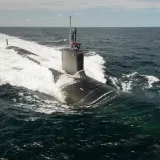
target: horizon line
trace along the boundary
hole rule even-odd
[[[77,28],[160,28],[160,26],[77,26]],[[69,28],[69,26],[0,26],[0,28]],[[72,28],[74,28],[73,26]]]

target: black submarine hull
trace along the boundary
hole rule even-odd
[[[69,74],[60,72],[51,68],[48,69],[52,72],[52,73],[55,83],[55,84],[59,81],[61,80],[61,76],[67,75],[68,78],[72,78],[74,82],[73,84],[64,84],[63,87],[59,87],[61,88],[61,92],[64,97],[66,103],[69,104],[78,104],[82,105],[87,104],[94,104],[103,100],[108,100],[108,101],[116,97],[120,94],[120,91],[117,90],[98,81],[92,78],[87,76],[83,70],[76,73],[76,76]],[[27,58],[37,64],[40,65],[40,62],[39,62],[33,58],[29,57],[30,55],[39,56],[37,55],[24,49],[14,46],[8,46],[10,47],[6,47],[6,49],[12,49],[18,53],[16,54],[18,54],[26,58]]]
[[[72,78],[74,82],[72,83],[74,84],[64,85],[65,86],[61,88],[61,91],[64,96],[65,100],[67,104],[90,104],[94,104],[100,102],[104,101],[102,100],[108,101],[112,100],[114,98],[118,97],[121,93],[120,91],[115,89],[112,87],[98,81],[92,78],[87,76],[84,71],[80,71],[76,76],[68,75],[68,78]],[[49,69],[52,73],[53,74],[55,83],[58,83],[59,80],[61,80],[61,76],[65,75],[62,73],[53,69]],[[66,80],[67,82],[67,79]]]
[[[26,50],[19,47],[13,46],[7,46],[6,49],[11,49],[15,51],[16,52],[18,52],[16,53],[34,62],[35,63],[40,64],[40,62],[39,62],[33,58],[29,57],[29,55],[31,55],[39,57],[38,55]]]
[[[87,81],[83,79],[81,79],[80,82],[76,83],[75,84],[66,86],[66,87],[61,91],[65,93],[65,100],[67,104],[73,104],[88,105],[95,104],[103,101],[107,101],[108,102],[112,100],[119,95],[119,92],[118,92],[109,86],[104,85],[98,86],[99,82],[93,81]]]

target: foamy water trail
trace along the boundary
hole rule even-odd
[[[30,90],[42,92],[51,95],[56,96],[60,101],[64,102],[64,98],[61,94],[59,89],[54,82],[53,76],[51,72],[50,72],[48,68],[53,68],[62,72],[61,53],[60,48],[54,48],[41,45],[34,42],[27,41],[16,37],[9,36],[4,34],[0,34],[0,83],[2,84],[9,83],[12,85],[17,86],[21,86],[30,89]],[[89,56],[85,56],[84,60],[85,66],[86,74],[102,82],[106,81],[104,77],[104,63],[105,63],[102,57],[96,54]],[[40,56],[33,56],[35,55],[29,56],[40,62],[40,65],[37,64],[22,56],[17,54],[15,51],[5,49],[6,45],[5,39],[9,39],[9,45],[11,46],[15,46],[20,47],[38,55]],[[65,84],[65,80],[63,79],[63,80]]]
[[[122,90],[124,92],[132,92],[132,91],[134,87],[138,87],[144,90],[149,89],[151,89],[154,85],[155,84],[158,82],[160,82],[160,79],[157,77],[150,75],[144,75],[137,72],[133,72],[133,73],[125,75],[125,74],[120,78],[115,77],[111,76],[108,76],[108,79],[111,80],[113,86],[118,89]]]
[[[157,77],[150,75],[144,75],[137,73],[139,72],[134,72],[132,73],[127,75],[123,75],[123,78],[127,78],[127,80],[123,81],[122,84],[122,90],[125,91],[129,91],[127,92],[131,91],[134,86],[138,86],[142,88],[143,89],[148,89],[152,88],[155,83],[160,82],[160,79]]]

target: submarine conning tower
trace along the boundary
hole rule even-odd
[[[69,46],[71,47],[67,48],[64,48],[62,51],[62,69],[67,73],[73,75],[78,72],[82,70],[84,70],[84,54],[82,50],[81,49],[81,45],[78,41],[77,43],[77,30],[76,28],[72,30],[71,25],[71,15],[70,18],[70,27],[69,42]]]

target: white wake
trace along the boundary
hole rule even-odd
[[[50,72],[48,68],[53,68],[62,72],[61,53],[60,48],[55,47],[55,48],[50,47],[41,45],[34,42],[27,41],[16,37],[10,36],[4,34],[0,34],[0,85],[8,83],[14,86],[21,86],[29,89],[34,91],[38,91],[46,94],[55,96],[64,103],[64,99],[63,97],[59,91],[59,89],[54,82],[53,76],[51,72]],[[93,54],[95,55],[85,56],[84,61],[85,70],[87,75],[92,77],[100,81],[105,83],[106,81],[104,71],[104,64],[105,62],[102,57],[97,54]],[[10,50],[6,49],[6,39],[8,39],[10,47],[11,45],[16,46],[27,50],[40,56],[30,56],[40,62],[40,65],[37,64],[22,56],[17,54],[14,50]],[[65,79],[62,80],[65,82]]]

